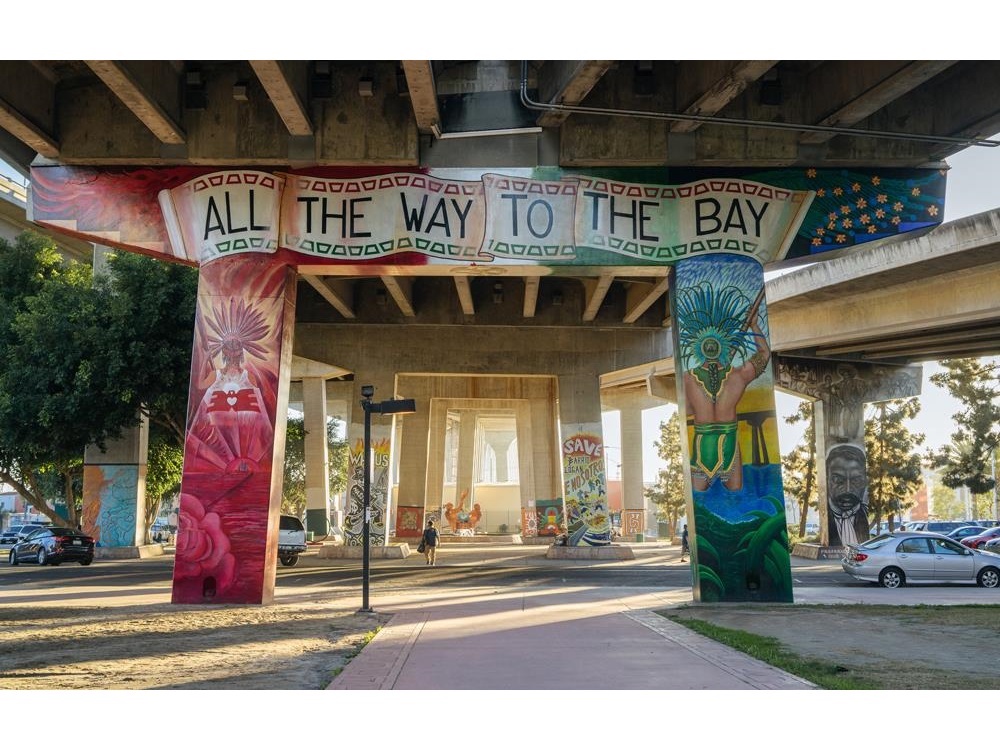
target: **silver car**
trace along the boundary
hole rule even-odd
[[[879,535],[861,544],[849,547],[842,561],[842,569],[857,580],[875,582],[887,588],[896,588],[907,583],[974,583],[987,588],[996,588],[1000,583],[1000,554],[968,548],[941,534],[929,532],[896,532]]]

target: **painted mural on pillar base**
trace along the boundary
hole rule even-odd
[[[784,507],[762,267],[754,259],[716,255],[693,258],[677,265],[673,294],[676,362],[683,395],[680,404],[687,427],[688,465],[694,520],[691,542],[696,592],[700,601],[792,601],[792,592],[788,543]]]
[[[563,474],[567,522],[568,546],[603,546],[611,543],[611,523],[608,502],[602,437],[600,424],[570,425],[562,442]]]
[[[294,312],[294,273],[271,257],[236,256],[201,268],[193,352],[172,601],[176,603],[266,603],[273,594],[281,472],[273,469],[283,458],[283,449],[276,454],[274,445],[283,446],[284,418],[276,428],[275,415],[287,409],[287,387],[279,383],[280,372],[288,373]]]
[[[423,507],[415,506],[397,506],[395,516],[395,537],[418,539],[421,537],[424,525],[424,515],[425,511]]]
[[[369,533],[369,546],[382,546],[386,544],[388,506],[387,502],[389,477],[390,441],[386,438],[372,439],[371,474],[369,482],[369,510],[370,514]],[[348,502],[344,524],[345,544],[349,546],[364,546],[364,440],[357,440],[350,452]]]
[[[115,465],[85,465],[84,475],[83,511],[81,525],[84,532],[93,537],[101,547],[117,547],[134,546],[144,541],[137,538],[137,496],[140,480],[140,466],[135,464]]]

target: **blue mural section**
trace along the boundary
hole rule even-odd
[[[105,465],[100,467],[104,476],[104,480],[100,492],[100,509],[96,518],[101,531],[98,540],[99,546],[114,547],[136,546],[137,502],[139,467],[135,465],[127,465],[115,466]]]

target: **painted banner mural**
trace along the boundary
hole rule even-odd
[[[705,600],[791,599],[762,273],[763,265],[807,258],[939,223],[943,214],[944,172],[936,170],[720,170],[715,172],[654,168],[566,171],[556,168],[513,170],[503,175],[484,170],[392,170],[321,168],[281,171],[188,167],[153,169],[32,168],[30,218],[40,224],[89,241],[201,267],[173,601],[261,602],[273,594],[280,481],[285,408],[293,322],[295,269],[334,265],[338,274],[376,274],[387,265],[405,266],[412,275],[434,265],[462,265],[474,273],[505,272],[519,266],[543,267],[546,274],[576,274],[581,267],[676,266],[671,296],[682,414],[687,418],[696,595]],[[565,529],[572,545],[608,545],[611,531],[599,424],[564,425],[562,448],[564,496],[552,508],[539,501],[523,531],[545,534]],[[372,544],[385,544],[388,494],[388,436],[376,448],[372,498]],[[361,455],[356,447],[351,456],[350,502],[345,521],[347,544],[362,544]]]
[[[371,428],[373,433],[371,462],[372,470],[369,487],[370,491],[369,504],[369,536],[370,546],[382,546],[386,543],[390,456],[390,441],[388,437],[388,428],[380,426]],[[352,546],[363,546],[364,518],[364,440],[356,440],[350,453],[348,483],[348,501],[344,522],[345,544]],[[386,433],[375,438],[376,431]]]

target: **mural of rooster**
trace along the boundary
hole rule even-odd
[[[470,490],[464,490],[460,496],[457,508],[451,503],[446,503],[444,507],[444,515],[449,524],[454,531],[458,531],[468,529],[470,530],[475,529],[482,515],[481,509],[479,504],[475,503],[471,510],[465,510],[465,502]]]

